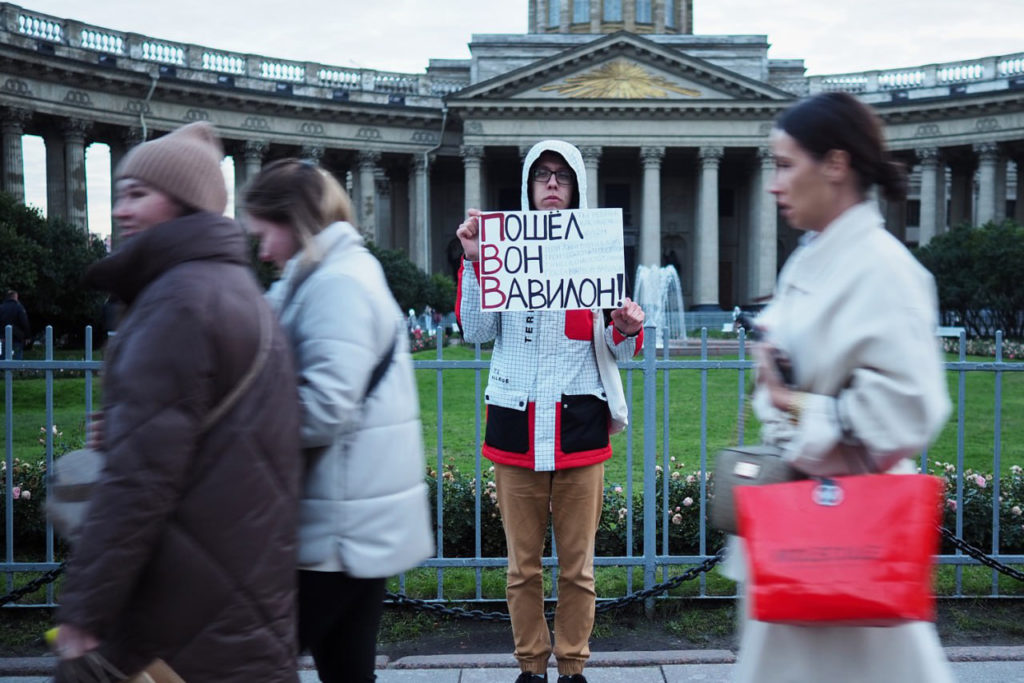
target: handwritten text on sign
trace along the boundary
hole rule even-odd
[[[480,259],[481,309],[487,311],[611,308],[620,308],[625,292],[622,220],[621,209],[587,209],[581,210],[506,212],[480,214]]]

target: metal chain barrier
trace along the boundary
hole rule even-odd
[[[703,562],[666,581],[623,597],[599,602],[596,607],[596,612],[601,613],[624,607],[667,592],[709,571],[723,560],[726,549],[722,548]],[[421,599],[411,598],[403,594],[388,591],[385,595],[386,602],[452,617],[482,621],[510,621],[510,615],[504,612],[448,607],[442,604]],[[1019,581],[1024,581],[1024,573],[999,562],[955,535],[951,530],[940,526],[939,530],[942,536],[965,554],[981,564]],[[53,582],[66,568],[66,561],[22,586],[0,597],[0,607],[26,596]],[[554,611],[546,611],[545,616],[551,620],[554,616]]]
[[[982,564],[1005,575],[1020,581],[1024,581],[1024,573],[1003,564],[988,556],[981,550],[972,546],[965,541],[956,536],[952,531],[940,526],[939,529],[942,536],[951,542],[954,546]]]
[[[19,588],[13,590],[7,594],[0,597],[0,607],[17,600],[25,596],[35,592],[41,588],[53,582],[66,569],[66,561],[61,563],[58,567],[48,571]]]

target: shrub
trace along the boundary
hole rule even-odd
[[[971,545],[987,553],[992,550],[994,481],[992,475],[966,469],[963,474],[963,488],[962,511],[963,527],[962,538]],[[1000,526],[1000,539],[999,548],[1002,553],[1017,554],[1024,552],[1024,471],[1019,465],[1012,465],[1008,476],[1001,478],[997,504]],[[934,462],[928,472],[939,476],[945,481],[945,498],[943,518],[943,525],[955,533],[958,508],[957,497],[958,476],[956,466],[950,463]],[[951,553],[955,548],[944,539],[942,553]]]
[[[1019,284],[1020,265],[1024,260],[1024,227],[1008,220],[1000,223],[991,222],[979,228],[963,225],[936,237],[927,245],[916,250],[916,257],[934,274],[937,284],[940,308],[944,311],[944,323],[963,325],[970,336],[993,337],[997,330],[1002,330],[1009,338],[1024,339],[1024,289]]]

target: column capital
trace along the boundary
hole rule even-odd
[[[757,148],[757,157],[762,168],[770,169],[774,167],[776,162],[775,161],[774,151],[772,147],[765,145]]]
[[[596,164],[600,159],[604,149],[600,146],[584,146],[579,148],[580,152],[585,164]]]
[[[520,162],[523,162],[528,153],[533,146],[531,145],[518,145],[518,150]]]
[[[707,167],[717,167],[724,155],[724,148],[720,146],[709,146],[699,148],[699,156],[702,166]]]
[[[412,156],[412,168],[416,173],[426,172],[436,159],[436,155],[434,154],[425,155],[418,153],[414,153]]]
[[[2,116],[3,120],[2,124],[4,133],[22,134],[24,126],[32,117],[32,111],[28,109],[20,107],[2,107]]]
[[[66,141],[84,144],[85,137],[92,126],[92,122],[76,118],[69,118],[61,121],[60,128],[64,135]]]
[[[357,155],[359,170],[373,170],[378,162],[380,161],[381,153],[375,150],[360,150]]]
[[[660,168],[665,152],[665,147],[642,147],[640,151],[641,160],[645,168]]]
[[[245,140],[243,146],[243,156],[246,161],[255,162],[261,162],[268,150],[268,142],[261,140]]]
[[[478,163],[482,160],[484,153],[484,147],[477,145],[462,145],[460,148],[460,155],[463,159],[465,163]]]
[[[300,158],[310,161],[319,166],[322,158],[325,152],[325,148],[323,146],[311,145],[302,145],[300,152]]]
[[[997,143],[993,142],[985,142],[981,143],[975,143],[973,146],[973,150],[977,155],[980,161],[993,162],[997,160],[999,155],[999,147]]]
[[[926,148],[918,148],[914,150],[919,162],[923,165],[935,165],[941,160],[941,153],[939,149],[935,147],[930,147]]]
[[[137,126],[129,126],[121,130],[120,137],[126,148],[132,148],[145,141],[141,127]]]

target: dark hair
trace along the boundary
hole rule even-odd
[[[579,182],[575,170],[561,154],[553,150],[545,149],[538,156],[530,166],[527,176],[527,182],[530,183],[527,192],[528,207],[532,210],[536,209],[533,198],[532,180],[534,171],[541,160],[541,157],[545,154],[550,154],[558,157],[568,166],[573,178],[573,189],[568,208],[573,210],[580,207]]]
[[[781,114],[775,126],[789,135],[804,149],[817,159],[823,159],[830,150],[840,150],[849,153],[851,167],[856,172],[861,192],[866,194],[872,185],[880,186],[886,199],[895,201],[905,199],[907,187],[906,170],[903,164],[892,160],[886,148],[880,119],[870,108],[846,92],[831,92],[817,95],[798,103]]]

